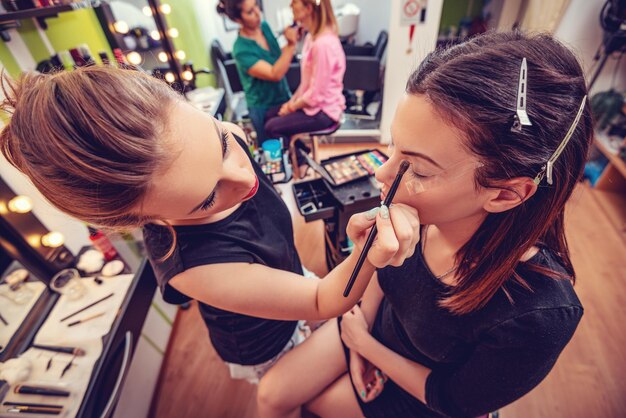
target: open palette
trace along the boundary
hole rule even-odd
[[[366,150],[360,152],[337,156],[323,161],[318,164],[310,158],[306,158],[309,165],[320,174],[328,182],[333,186],[339,186],[364,178],[374,175],[375,171],[387,161],[389,157],[377,150]]]

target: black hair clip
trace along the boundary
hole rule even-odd
[[[518,91],[516,105],[516,112],[513,119],[513,123],[511,127],[512,132],[522,133],[522,126],[532,126],[526,110],[527,78],[527,63],[526,58],[523,58],[520,70],[518,85]]]

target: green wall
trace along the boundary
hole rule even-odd
[[[211,69],[211,65],[208,46],[204,44],[193,4],[193,0],[171,0],[167,3],[171,4],[172,11],[166,18],[169,27],[178,29],[179,33],[179,37],[173,40],[176,49],[184,50],[186,54],[186,59],[182,62],[191,61],[195,69],[204,68]],[[198,87],[209,86],[215,86],[216,82],[214,76],[200,75],[196,83]]]
[[[467,8],[469,4],[469,0],[444,0],[441,18],[440,30],[446,30],[451,26],[455,26],[458,31],[460,21],[466,14]],[[480,15],[483,5],[483,0],[474,0],[470,14],[472,18]]]
[[[90,9],[84,9],[59,14],[58,18],[50,18],[46,20],[48,27],[45,32],[52,46],[55,51],[72,49],[80,44],[87,44],[95,59],[99,62],[98,52],[105,51],[110,57],[114,57],[94,11]],[[195,69],[204,68],[211,68],[208,46],[204,46],[198,21],[194,13],[193,0],[169,0],[173,11],[167,16],[168,26],[177,28],[179,32],[179,37],[173,40],[176,48],[186,51],[186,61],[191,61]],[[36,62],[49,58],[49,53],[34,24],[31,20],[23,20],[18,31]],[[20,68],[5,44],[0,40],[0,60],[11,76],[16,77],[20,74]],[[200,75],[197,82],[199,87],[211,85],[215,87],[215,80],[213,76]]]
[[[3,41],[0,40],[0,61],[10,75],[15,78],[15,77],[19,76],[20,72],[21,72],[19,67],[13,56]]]

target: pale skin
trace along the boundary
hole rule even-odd
[[[256,317],[281,320],[309,319],[314,320],[334,317],[350,309],[362,295],[376,266],[392,264],[399,265],[412,254],[419,237],[419,221],[415,210],[402,205],[389,209],[390,216],[386,218],[380,214],[372,221],[364,214],[355,215],[349,223],[347,232],[356,245],[356,250],[322,280],[309,280],[299,275],[258,264],[238,263],[225,263],[200,266],[189,269],[175,276],[169,282],[175,289],[196,300],[218,308]],[[220,122],[184,102],[178,102],[172,105],[168,127],[164,133],[164,144],[172,160],[156,174],[139,210],[154,219],[162,219],[173,225],[190,225],[211,223],[225,218],[254,195],[257,179],[250,161],[243,148],[237,144],[232,133],[244,137],[243,133],[236,125]],[[359,255],[367,234],[375,222],[379,230],[378,239],[369,254],[349,298],[344,298],[342,292]]]
[[[376,398],[384,390],[385,378],[390,379],[425,404],[425,382],[431,370],[392,351],[371,336],[370,330],[384,295],[375,276],[364,294],[360,308],[355,306],[343,316],[341,337],[336,321],[329,321],[304,342],[281,359],[262,380],[258,392],[259,415],[264,418],[299,417],[302,405],[320,417],[362,417],[354,389],[366,403]],[[390,160],[377,171],[376,177],[383,185],[383,194],[389,189],[400,161],[407,159],[411,166],[398,190],[394,201],[417,209],[422,223],[428,226],[424,258],[431,272],[437,276],[449,271],[455,264],[454,255],[473,235],[487,215],[512,209],[533,195],[537,188],[532,179],[524,177],[511,179],[501,184],[516,191],[494,188],[476,188],[473,179],[474,169],[442,181],[440,186],[415,194],[405,185],[416,176],[430,178],[464,161],[479,161],[463,146],[462,133],[444,121],[425,96],[406,95],[399,104],[391,128],[393,143]],[[350,349],[350,365],[346,366],[341,341]],[[453,273],[441,280],[453,287],[457,279]],[[521,260],[529,260],[539,249],[532,247]],[[350,381],[348,373],[352,375],[354,387]]]
[[[264,80],[278,82],[283,78],[289,69],[295,50],[298,34],[296,28],[285,28],[284,35],[288,43],[282,50],[280,57],[273,65],[264,60],[260,60],[248,70],[248,74],[253,77]],[[256,0],[245,0],[241,5],[241,18],[235,21],[241,25],[240,36],[254,40],[262,48],[266,50],[270,49],[266,39],[261,28],[261,13]]]

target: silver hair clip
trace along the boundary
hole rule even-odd
[[[526,58],[523,58],[520,70],[518,85],[518,90],[516,106],[516,112],[511,130],[518,133],[522,132],[522,126],[532,126],[526,110],[527,76],[527,63]]]
[[[554,164],[565,148],[572,136],[582,115],[585,105],[587,96],[585,95],[582,100],[577,114],[566,135],[551,157],[548,160],[541,170],[536,176],[534,180],[535,185],[539,185],[543,178],[547,175],[547,183],[552,186],[553,182],[553,168]]]

